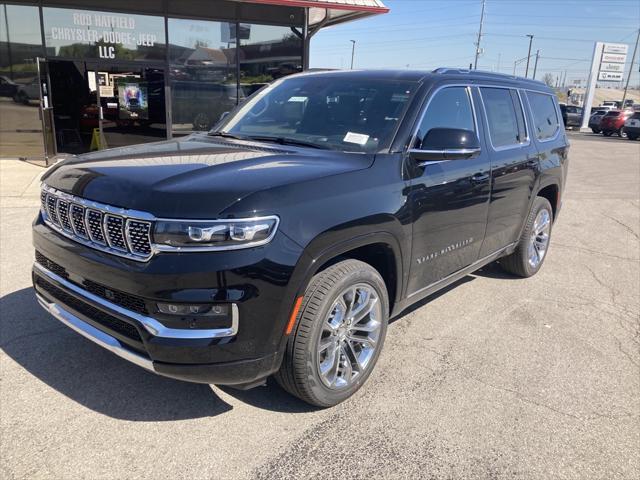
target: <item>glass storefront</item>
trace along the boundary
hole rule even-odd
[[[157,15],[69,8],[0,4],[0,157],[34,157],[59,153],[80,153],[92,150],[146,142],[210,129],[221,116],[269,81],[303,70],[302,15],[279,16],[281,24],[249,23],[240,18],[234,2],[211,0],[227,10],[211,8],[212,14],[218,13],[220,18],[175,18],[162,11]]]
[[[33,6],[9,5],[0,4],[0,157],[29,157],[43,155],[43,143],[42,122],[39,115],[40,96],[37,59],[43,56],[42,41],[38,8]]]

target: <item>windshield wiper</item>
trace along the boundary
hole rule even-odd
[[[225,132],[220,131],[216,131],[214,132],[210,132],[206,135],[211,136],[212,136],[242,140],[246,140],[247,138],[248,137],[240,136],[236,135]]]
[[[290,145],[301,146],[319,149],[326,149],[324,150],[332,149],[328,146],[322,145],[315,143],[298,140],[286,137],[259,136],[248,136],[244,138],[247,139],[258,141],[272,142],[277,143],[283,145]]]

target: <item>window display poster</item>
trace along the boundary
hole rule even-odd
[[[119,118],[127,120],[144,120],[148,119],[148,91],[146,82],[122,80],[117,82],[118,92]]]

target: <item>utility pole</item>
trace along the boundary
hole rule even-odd
[[[539,57],[540,50],[538,49],[536,52],[536,57],[534,65],[533,76],[534,81],[536,77],[537,68]]]
[[[499,74],[500,70],[500,65],[501,57],[501,53],[498,53],[497,66],[497,71]]]
[[[525,36],[529,37],[529,44],[527,60],[525,75],[525,79],[526,78],[528,77],[528,73],[529,65],[531,54],[532,41],[534,37],[534,35],[530,34],[528,34]]]
[[[350,69],[353,69],[354,65],[354,61],[355,47],[356,41],[354,40],[350,40],[351,43],[352,41],[352,49],[351,60],[351,64]]]
[[[476,69],[477,71],[478,58],[481,51],[480,47],[482,34],[484,17],[485,7],[485,1],[487,0],[482,0],[482,6],[480,22],[478,35],[476,44],[476,49],[474,65],[474,69]]]
[[[626,98],[631,75],[635,67],[635,57],[638,49],[638,45],[640,40],[640,30],[639,28],[635,45],[631,59],[631,62],[624,90],[622,101],[622,109],[624,109],[624,105]]]

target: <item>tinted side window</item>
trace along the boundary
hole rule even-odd
[[[473,116],[471,103],[467,89],[464,87],[447,87],[437,92],[430,101],[417,133],[417,143],[413,148],[420,148],[422,141],[428,132],[434,128],[454,128],[475,131],[475,125]]]
[[[532,92],[527,92],[527,96],[530,104],[535,125],[536,135],[539,140],[544,140],[553,137],[559,128],[559,122],[553,97],[550,95]]]
[[[512,95],[511,90],[502,88],[481,88],[481,93],[487,117],[490,136],[493,147],[501,147],[515,145],[520,143],[521,133],[519,128],[519,124],[523,123],[522,114],[519,103],[518,104],[520,120],[518,118]]]

